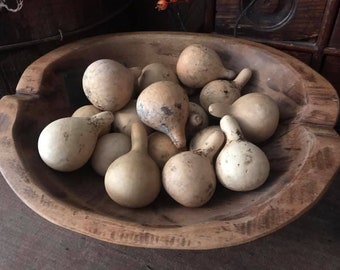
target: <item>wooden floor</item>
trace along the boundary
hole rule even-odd
[[[28,208],[13,192],[1,175],[0,178],[0,270],[26,269],[78,269],[193,269],[268,269],[311,270],[318,269],[327,270],[340,269],[340,173],[338,173],[329,189],[322,199],[309,211],[293,223],[270,235],[240,246],[204,251],[183,251],[135,248],[116,245],[104,242],[81,235],[57,226],[47,221]]]

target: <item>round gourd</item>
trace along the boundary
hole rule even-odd
[[[159,81],[172,81],[176,83],[179,83],[177,76],[174,70],[168,66],[162,63],[155,62],[155,63],[148,64],[148,65],[143,68],[141,74],[138,79],[138,85],[139,91],[141,91],[153,83]]]
[[[133,94],[135,80],[133,72],[118,62],[110,59],[100,59],[90,64],[86,69],[83,75],[82,82],[84,92],[89,101],[95,106],[100,109],[114,112],[125,106],[130,100]]]
[[[216,178],[213,166],[208,158],[191,151],[185,151],[171,157],[164,166],[162,173],[162,180],[164,188],[169,195],[176,201],[182,205],[188,207],[200,207],[207,203],[213,195],[216,187]]]
[[[104,176],[107,170],[111,163],[119,157],[131,150],[131,144],[130,137],[122,133],[109,133],[104,135],[98,139],[96,146],[91,157],[91,163],[92,167],[99,175]]]
[[[173,143],[169,137],[165,134],[161,132],[155,131],[148,136],[148,152],[151,157],[157,163],[160,168],[163,168],[165,164],[171,157],[180,152],[180,151]]]
[[[214,103],[209,106],[209,113],[220,118],[227,114],[233,116],[237,121],[246,139],[254,143],[260,143],[265,141],[271,137],[276,130],[279,123],[279,108],[275,101],[268,95],[260,93],[250,93],[240,97],[233,104],[219,103]]]

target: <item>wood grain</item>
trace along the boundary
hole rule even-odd
[[[0,174],[0,242],[0,266],[1,270],[22,269],[77,269],[81,270],[90,269],[172,269],[186,269],[190,270],[205,269],[228,269],[232,270],[247,269],[273,269],[282,270],[289,269],[298,270],[307,268],[311,270],[328,269],[340,269],[340,238],[339,234],[340,226],[340,201],[338,200],[340,188],[340,174],[337,174],[329,189],[320,201],[307,213],[295,221],[278,231],[260,239],[238,246],[209,250],[173,250],[130,247],[108,243],[68,230],[50,223],[31,210],[15,195]]]
[[[339,102],[334,89],[323,77],[296,59],[269,47],[248,41],[209,34],[157,33],[142,32],[99,36],[67,45],[41,57],[26,69],[18,84],[16,94],[3,97],[0,102],[0,150],[7,154],[1,156],[0,170],[8,183],[22,201],[44,218],[63,227],[104,241],[131,246],[174,249],[208,249],[238,245],[272,233],[296,219],[312,207],[321,197],[327,189],[340,164],[340,140],[333,128],[338,114]],[[43,127],[52,120],[68,115],[77,104],[73,103],[71,96],[81,96],[81,75],[86,66],[93,60],[106,57],[115,59],[129,66],[143,66],[153,61],[160,61],[173,67],[181,50],[190,43],[202,43],[216,50],[222,57],[224,64],[238,72],[246,66],[254,70],[254,76],[244,91],[261,91],[273,97],[278,103],[282,117],[279,128],[272,139],[262,146],[268,156],[272,166],[270,178],[264,186],[254,192],[236,193],[219,188],[213,198],[206,206],[196,209],[181,208],[164,193],[149,207],[137,210],[123,208],[111,201],[105,193],[102,179],[87,166],[72,173],[58,173],[47,167],[40,159],[36,146],[38,136]],[[66,78],[77,75],[71,82]]]

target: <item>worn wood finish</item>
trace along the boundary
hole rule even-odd
[[[53,224],[42,218],[30,209],[14,194],[0,174],[0,270],[25,269],[75,269],[79,270],[100,269],[110,269],[129,270],[133,269],[150,270],[167,270],[182,269],[189,270],[226,269],[231,270],[250,269],[301,270],[340,269],[340,199],[340,174],[338,173],[325,195],[312,209],[298,219],[278,231],[260,239],[242,245],[210,250],[173,250],[131,247],[108,243],[82,235]]]
[[[305,0],[300,1],[292,0],[286,0],[284,1],[257,1],[242,18],[239,24],[238,33],[243,36],[254,36],[262,38],[277,40],[312,42],[317,40],[320,30],[322,20],[327,1]],[[220,33],[233,34],[233,29],[238,17],[250,1],[228,0],[216,0],[216,31]]]
[[[16,94],[3,97],[0,102],[0,150],[7,155],[1,155],[1,172],[15,193],[33,210],[48,220],[65,228],[105,241],[132,246],[175,249],[207,249],[237,245],[248,242],[273,232],[293,221],[312,207],[321,197],[327,189],[340,164],[340,139],[333,129],[339,109],[339,101],[333,87],[320,75],[296,59],[272,48],[248,41],[215,35],[197,34],[144,32],[109,35],[91,38],[67,45],[45,55],[29,66],[19,81]],[[174,66],[181,49],[192,43],[202,43],[216,50],[221,56],[225,64],[237,72],[246,66],[254,69],[254,76],[245,88],[245,92],[261,91],[270,95],[278,102],[282,117],[278,130],[272,139],[261,146],[268,155],[272,168],[271,175],[264,186],[253,192],[241,193],[230,192],[219,186],[213,198],[206,206],[196,209],[181,208],[164,193],[149,207],[137,210],[123,208],[111,201],[105,193],[102,178],[96,175],[88,166],[71,173],[59,173],[50,169],[40,161],[36,145],[39,133],[46,124],[55,119],[69,114],[82,103],[81,75],[87,65],[95,59],[106,57],[113,58],[129,66],[143,65],[158,61]]]

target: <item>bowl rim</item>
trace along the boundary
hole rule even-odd
[[[282,52],[268,46],[251,41],[214,34],[171,32],[131,32],[104,35],[87,38],[62,46],[44,55],[28,66],[19,80],[16,94],[5,96],[0,100],[0,148],[2,152],[8,154],[0,156],[0,171],[11,188],[22,201],[35,212],[47,220],[57,225],[82,234],[111,243],[139,247],[175,249],[210,249],[237,245],[248,242],[269,234],[281,228],[296,219],[316,204],[330,185],[332,179],[338,171],[340,162],[340,140],[334,128],[339,108],[338,98],[334,89],[322,76],[300,61]],[[333,118],[327,122],[316,119],[300,117],[298,122],[292,124],[308,133],[315,142],[309,150],[308,156],[315,158],[316,163],[329,155],[336,161],[332,164],[321,168],[311,163],[304,163],[300,169],[301,174],[294,176],[294,187],[288,185],[257,213],[251,216],[241,217],[231,220],[214,220],[202,223],[168,228],[159,228],[111,218],[92,211],[71,206],[45,192],[39,187],[33,184],[32,177],[26,169],[24,160],[17,149],[17,145],[12,135],[13,128],[21,106],[28,100],[39,97],[44,90],[39,85],[47,71],[62,57],[69,55],[73,50],[99,42],[106,42],[118,38],[128,38],[132,36],[137,38],[156,38],[161,41],[163,37],[174,38],[207,38],[232,42],[240,42],[246,45],[258,47],[275,55],[288,64],[301,70],[305,73],[309,72],[321,80],[322,84],[319,88],[325,89],[326,93],[333,102]],[[302,200],[297,192],[304,189],[311,183],[302,180],[311,178],[315,185],[314,192],[311,196]],[[40,80],[27,84],[33,73],[42,75]],[[308,110],[312,111],[319,108],[317,104],[311,104]],[[263,225],[266,220],[271,220],[269,228]],[[317,87],[316,83],[308,82],[312,87]],[[71,219],[64,219],[65,215],[74,217]]]

